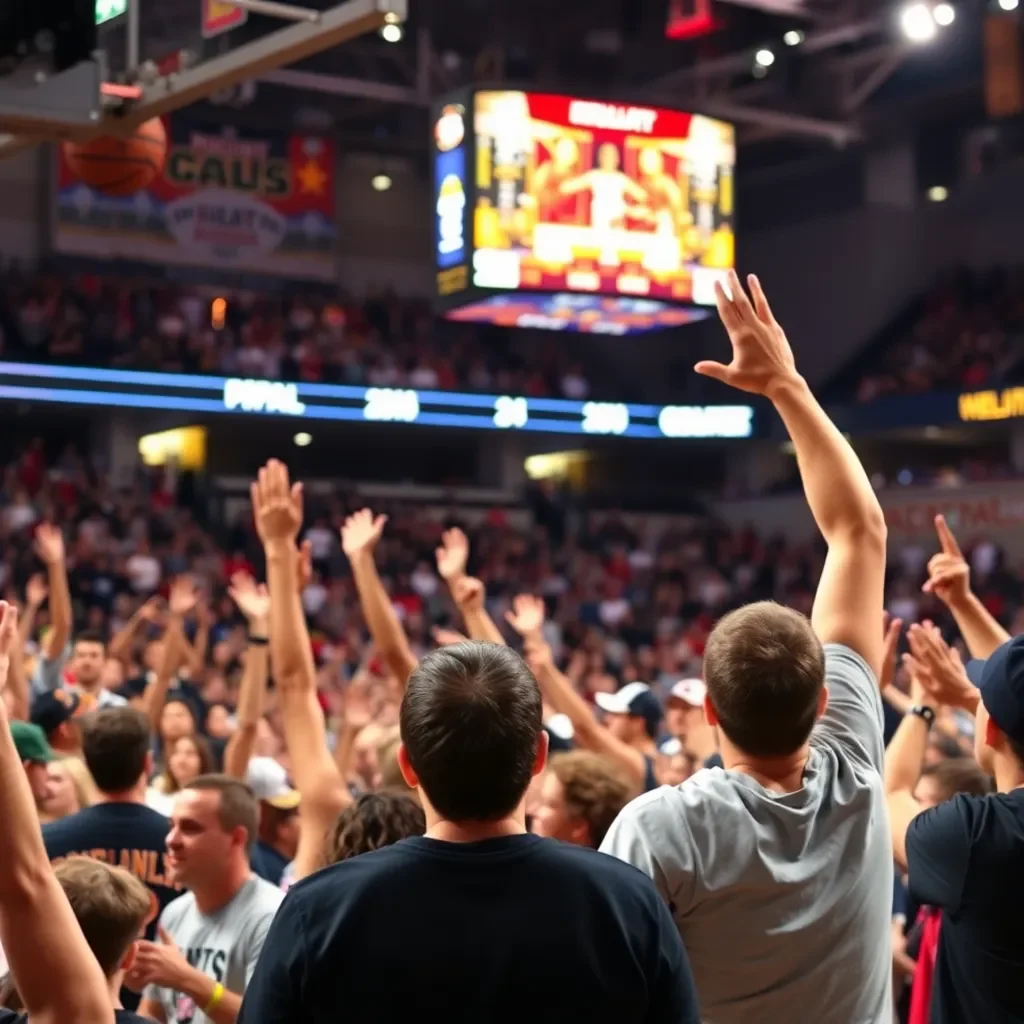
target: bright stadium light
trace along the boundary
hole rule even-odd
[[[944,202],[948,197],[948,190],[945,186],[938,185],[930,187],[927,191],[927,198],[932,202]]]
[[[944,2],[940,2],[933,8],[932,15],[937,25],[941,27],[946,27],[954,23],[955,17],[955,9],[951,4]]]
[[[299,447],[304,447],[309,446],[312,442],[312,436],[307,432],[299,432],[294,435],[293,440],[294,444]]]
[[[998,6],[1004,11],[1010,12],[1017,9],[1018,5],[1018,0],[998,0]]]
[[[794,47],[799,45],[804,40],[805,36],[801,30],[793,29],[786,32],[783,37],[783,41],[787,46]]]
[[[401,25],[396,23],[387,23],[380,30],[380,34],[383,39],[390,43],[398,43],[403,37],[403,31]]]
[[[383,192],[387,191],[391,188],[393,183],[391,177],[385,173],[377,173],[371,180],[371,185],[373,189],[379,192]]]
[[[900,22],[902,30],[907,39],[916,43],[924,43],[933,39],[937,32],[937,25],[931,9],[927,4],[918,0],[904,7],[900,16]]]
[[[757,50],[755,54],[755,63],[762,68],[768,68],[775,62],[775,56],[773,51],[765,47]]]

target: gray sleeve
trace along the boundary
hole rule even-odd
[[[256,920],[245,945],[244,955],[245,959],[244,970],[245,985],[247,989],[255,970],[268,933],[276,913],[276,909],[264,913]]]
[[[685,911],[692,888],[692,840],[689,834],[684,813],[673,813],[662,804],[663,793],[654,791],[628,804],[613,822],[600,847],[601,851],[636,867],[650,878],[661,896],[674,912]]]
[[[59,688],[61,684],[63,671],[71,655],[71,647],[69,643],[56,659],[48,659],[41,654],[37,659],[30,683],[31,696],[36,697]]]
[[[825,646],[826,680],[828,703],[825,714],[815,727],[813,738],[827,740],[841,747],[849,754],[869,764],[878,771],[882,772],[884,753],[883,726],[883,712],[879,687],[876,676],[861,656],[851,649],[842,644],[829,644]]]

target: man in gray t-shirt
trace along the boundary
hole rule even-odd
[[[702,770],[678,788],[663,787],[636,800],[616,819],[601,849],[633,864],[653,878],[676,918],[697,982],[703,1020],[709,1024],[791,1020],[891,1023],[888,1006],[892,951],[886,941],[868,942],[865,937],[887,935],[891,919],[892,853],[880,773],[883,755],[881,702],[874,675],[860,656],[839,644],[824,647],[829,706],[813,730],[801,788],[785,795],[770,791],[748,774],[716,768]]]
[[[135,962],[126,978],[128,986],[144,995],[138,1012],[163,1024],[223,1024],[234,1019],[284,893],[252,874],[249,853],[257,833],[258,809],[253,791],[240,781],[221,775],[200,776],[177,795],[167,838],[167,878],[189,890],[166,906],[159,921],[158,942],[139,942]]]
[[[886,534],[881,508],[856,454],[830,421],[795,368],[792,351],[755,278],[748,278],[753,302],[732,272],[726,290],[716,284],[716,302],[734,352],[731,364],[700,362],[696,371],[771,401],[792,438],[808,504],[828,547],[810,619],[770,602],[748,605],[721,618],[708,639],[704,655],[705,715],[717,732],[724,769],[705,769],[677,788],[663,787],[627,805],[607,835],[601,850],[623,858],[648,874],[671,906],[691,962],[705,1024],[753,1024],[800,1021],[828,1024],[891,1024],[891,843],[882,784],[882,713],[877,681],[883,651],[882,614]]]
[[[229,903],[218,911],[208,915],[200,912],[190,891],[166,906],[159,925],[192,966],[223,985],[228,992],[243,994],[254,970],[270,925],[284,895],[280,890],[254,875],[243,886]],[[162,1006],[167,1024],[207,1024],[210,1020],[189,994],[149,984],[142,996]]]

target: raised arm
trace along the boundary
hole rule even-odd
[[[246,619],[248,644],[243,657],[243,673],[239,691],[236,729],[228,741],[224,754],[224,773],[243,780],[254,749],[259,723],[263,715],[268,676],[269,658],[269,628],[270,598],[265,585],[257,585],[250,574],[241,571],[233,575],[228,592]]]
[[[463,577],[453,589],[453,595],[463,617],[465,625],[471,639],[505,645],[504,636],[487,611],[485,605],[485,589],[481,580],[471,577]]]
[[[343,550],[350,562],[363,613],[375,646],[403,687],[418,664],[378,573],[374,558],[374,552],[388,518],[383,515],[374,516],[368,508],[349,516],[342,528],[341,537]]]
[[[756,276],[748,277],[753,303],[748,298],[736,274],[730,271],[729,294],[716,284],[718,310],[732,342],[733,358],[729,366],[714,362],[697,363],[696,371],[737,388],[769,398],[782,419],[793,443],[808,504],[829,549],[814,603],[812,623],[822,643],[843,643],[859,654],[878,677],[882,661],[883,636],[878,624],[883,602],[886,532],[882,511],[869,479],[852,448],[822,409],[796,368],[789,342],[773,315]]]
[[[41,523],[36,532],[36,549],[47,570],[51,627],[44,646],[43,657],[52,663],[61,660],[71,636],[73,615],[67,575],[64,539],[60,528],[49,523]]]
[[[894,857],[901,866],[906,867],[905,845],[907,829],[921,808],[914,794],[920,776],[928,741],[930,722],[920,714],[906,713],[903,718],[886,751],[884,765],[884,783],[892,833]],[[924,685],[923,678],[927,671],[922,660],[914,655],[922,653],[922,633],[925,627],[915,624],[910,627],[909,634],[912,653],[904,656],[904,664],[911,677],[911,706],[929,707],[933,704]]]
[[[935,517],[935,524],[940,544],[940,552],[931,558],[928,565],[929,577],[923,587],[924,592],[933,592],[951,611],[972,657],[986,659],[1000,646],[1011,638],[1009,633],[1002,627],[970,589],[969,567],[953,534],[942,515]]]
[[[574,742],[579,746],[604,755],[621,767],[638,786],[643,786],[646,773],[646,762],[642,753],[614,736],[596,717],[592,709],[576,690],[571,681],[557,669],[552,658],[550,648],[543,638],[544,605],[542,599],[531,595],[521,595],[515,598],[513,610],[507,613],[506,617],[511,626],[523,637],[527,661],[537,680],[544,698],[556,712],[566,715],[572,721]]]
[[[148,600],[138,608],[121,630],[112,638],[108,647],[108,656],[126,662],[130,660],[132,644],[139,629],[144,625],[155,623],[160,619],[159,599],[154,597]]]
[[[257,529],[266,553],[270,607],[270,655],[293,777],[300,796],[300,837],[295,863],[296,878],[301,878],[319,867],[324,837],[340,810],[352,799],[328,748],[323,712],[317,698],[315,665],[301,598],[303,556],[295,546],[303,515],[302,485],[290,485],[287,467],[273,459],[262,469],[251,493]]]
[[[13,978],[33,1024],[94,1024],[112,1019],[108,985],[85,939],[65,895],[48,862],[29,784],[13,741],[4,703],[0,701],[0,904],[0,943],[5,951]],[[0,601],[0,691],[4,687],[16,631],[16,609]]]
[[[142,698],[142,706],[154,732],[158,731],[161,713],[167,698],[168,691],[182,663],[187,642],[184,632],[184,619],[194,609],[199,597],[194,583],[189,577],[179,577],[172,582],[169,597],[169,614],[163,640],[162,656],[154,679],[146,685]]]

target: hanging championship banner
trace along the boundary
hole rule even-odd
[[[331,140],[316,136],[239,132],[227,135],[196,128],[186,120],[173,117],[167,120],[168,152],[163,169],[147,187],[131,196],[108,196],[83,184],[74,174],[61,153],[53,222],[55,250],[79,256],[186,266],[314,280],[335,279],[334,152]]]

